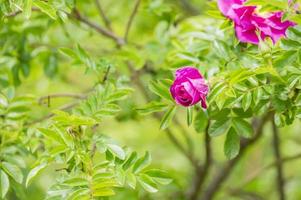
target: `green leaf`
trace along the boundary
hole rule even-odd
[[[104,188],[110,188],[118,186],[117,182],[115,181],[117,180],[112,179],[108,179],[106,180],[99,180],[98,182],[94,182],[92,186],[92,189],[95,191],[100,190]]]
[[[145,172],[145,174],[149,176],[156,182],[160,184],[165,185],[170,184],[172,182],[172,178],[164,171],[157,169],[152,169]]]
[[[21,184],[23,180],[23,176],[22,172],[19,167],[13,164],[6,162],[2,162],[2,167],[5,172],[17,182]]]
[[[149,89],[156,94],[164,99],[168,100],[173,102],[173,100],[170,94],[169,90],[165,85],[152,81],[151,81],[149,85]]]
[[[204,131],[208,123],[208,118],[206,114],[203,110],[200,110],[197,114],[194,120],[194,127],[196,131],[196,132],[200,133]]]
[[[224,134],[227,130],[228,132],[228,130],[230,126],[230,120],[226,119],[224,119],[222,120],[214,121],[211,125],[210,123],[209,131],[209,135],[213,137],[218,136]]]
[[[136,152],[132,152],[128,159],[126,161],[123,165],[124,166],[122,166],[124,170],[127,170],[129,168],[136,162],[137,158],[138,157]]]
[[[24,3],[24,14],[26,19],[29,19],[31,15],[32,4],[32,0],[25,0]]]
[[[168,104],[154,101],[149,103],[143,107],[135,109],[137,110],[139,114],[143,115],[147,115],[152,113],[155,112],[160,112],[166,110],[168,106]]]
[[[47,166],[47,163],[43,163],[33,168],[29,173],[26,180],[25,186],[28,187],[34,177],[38,175],[39,172]]]
[[[158,191],[157,185],[156,184],[152,179],[152,178],[144,174],[140,176],[139,176],[138,180],[141,186],[147,191],[151,193],[154,193]]]
[[[113,189],[109,188],[101,188],[101,189],[94,191],[93,192],[93,196],[95,197],[99,197],[104,196],[102,197],[107,196],[111,196],[115,195],[115,193]]]
[[[59,47],[59,51],[63,54],[70,57],[70,58],[77,59],[78,59],[78,57],[76,53],[74,52],[75,51],[69,48],[65,48],[61,47],[60,49]]]
[[[137,188],[136,187],[136,181],[137,183],[136,177],[133,173],[129,173],[127,177],[127,184],[133,189]]]
[[[37,129],[45,136],[53,140],[54,141],[58,142],[64,145],[66,145],[64,141],[59,134],[55,131],[48,129],[42,128]]]
[[[295,59],[296,61],[298,51],[294,50],[288,50],[290,51],[285,51],[284,54],[283,54],[275,60],[274,66],[279,67],[279,68],[287,66],[293,62]]]
[[[192,123],[193,119],[193,107],[188,107],[187,110],[187,124],[189,127]]]
[[[56,11],[52,5],[49,5],[51,4],[43,1],[37,0],[35,1],[33,1],[34,6],[38,7],[39,9],[50,17],[55,20],[57,19]]]
[[[85,178],[81,177],[73,177],[75,178],[71,178],[64,181],[63,184],[69,186],[75,187],[76,186],[84,186],[88,185],[88,181]]]
[[[253,133],[253,131],[252,127],[248,122],[243,119],[239,118],[233,118],[232,121],[232,126],[235,130],[238,135],[242,137],[248,138],[252,137]]]
[[[150,165],[151,161],[151,157],[149,153],[150,152],[146,152],[144,156],[142,158],[138,159],[134,166],[133,167],[133,173],[137,174],[138,173],[140,172],[148,166]]]
[[[124,160],[126,155],[123,149],[117,145],[113,144],[108,144],[107,146],[110,151],[116,156],[120,159],[123,160]]]
[[[248,110],[248,109],[250,106],[252,102],[252,94],[251,92],[247,92],[249,93],[245,94],[242,100],[242,107],[244,110],[244,111]]]
[[[9,189],[10,184],[9,181],[8,177],[6,173],[4,171],[0,170],[0,179],[1,183],[0,181],[1,191],[1,197],[4,198],[7,193]]]
[[[236,157],[239,153],[240,147],[240,138],[237,134],[233,128],[230,128],[227,134],[224,146],[224,152],[226,156],[228,159],[232,159]]]
[[[167,128],[172,120],[176,112],[176,106],[171,106],[173,107],[170,107],[163,117],[161,121],[160,128],[161,129],[163,130]]]

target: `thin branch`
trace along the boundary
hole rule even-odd
[[[205,181],[207,177],[208,176],[212,161],[212,160],[211,139],[209,135],[209,131],[210,121],[209,121],[206,128],[204,135],[205,139],[205,157],[204,166],[199,166],[196,172],[195,177],[191,186],[192,187],[190,191],[188,192],[187,199],[192,200],[196,200],[198,197],[200,191],[201,191]]]
[[[257,142],[263,133],[263,130],[264,126],[268,120],[272,117],[272,113],[268,113],[258,122],[254,123],[255,129],[255,136],[251,139],[247,139],[241,140],[240,151],[239,155],[235,158],[225,163],[224,165],[219,171],[209,184],[207,188],[203,194],[200,199],[205,200],[210,200],[214,198],[214,196],[218,191],[222,185],[225,180],[229,177],[232,171],[238,162],[239,160],[243,158],[243,156],[248,148]]]
[[[132,12],[127,23],[127,24],[124,36],[124,40],[127,41],[127,40],[129,33],[131,27],[134,19],[138,11],[139,6],[141,2],[141,0],[136,0],[133,11]]]
[[[273,141],[273,145],[274,153],[276,161],[276,165],[275,166],[277,170],[277,190],[279,195],[279,199],[281,200],[285,200],[286,199],[285,194],[285,188],[284,190],[285,184],[283,172],[283,166],[281,160],[281,153],[280,146],[279,133],[278,129],[273,119],[272,118],[272,123]]]
[[[112,31],[111,23],[107,16],[106,15],[99,1],[100,0],[94,0],[96,6],[99,14],[102,18],[105,24],[105,25],[108,29]]]
[[[108,66],[108,67],[103,78],[101,83],[103,84],[107,81],[109,73],[110,73],[111,66]]]
[[[80,14],[80,12],[76,9],[74,9],[73,12],[75,14],[71,15],[70,15],[79,21],[85,24],[96,31],[102,35],[107,37],[113,40],[120,46],[121,46],[125,43],[123,39],[119,37],[109,30],[106,29],[90,21],[86,18]]]
[[[47,100],[55,98],[71,98],[80,99],[84,99],[87,97],[84,95],[79,94],[67,93],[59,93],[55,94],[52,94],[40,97],[38,101],[40,105],[44,100],[48,99]]]
[[[54,113],[51,113],[47,115],[38,119],[33,121],[26,124],[24,125],[26,126],[30,126],[44,121],[48,119],[49,119],[55,115]],[[61,110],[66,111],[71,109],[79,104],[79,102],[73,102],[68,104],[61,106],[63,107],[58,108],[58,110]]]
[[[4,16],[6,17],[10,18],[8,17],[14,17],[22,13],[23,11],[22,10],[18,10],[18,11],[13,12],[6,15]],[[33,7],[31,10],[34,11],[40,11],[40,9],[38,8]]]
[[[177,125],[181,131],[180,131],[185,139],[186,141],[188,150],[191,155],[194,156],[194,150],[195,152],[194,144],[191,137],[189,137],[189,136],[186,132],[185,128],[183,126],[177,118],[175,118],[174,121],[175,125]]]
[[[190,0],[179,0],[180,2],[180,3],[184,9],[185,10],[191,15],[195,15],[199,14],[199,12],[190,2]]]
[[[264,171],[274,168],[278,163],[281,163],[283,165],[289,162],[295,161],[299,159],[301,159],[301,153],[298,153],[294,155],[281,158],[281,160],[279,161],[273,161],[273,162],[266,165],[256,170],[246,178],[246,180],[240,183],[240,188],[242,188],[244,187],[251,182],[256,178],[261,175]],[[237,190],[235,189],[230,189],[233,190]]]
[[[177,139],[173,134],[170,129],[167,128],[166,131],[167,135],[173,144],[178,148],[180,152],[184,154],[186,158],[190,161],[193,166],[196,166],[197,164],[197,162],[193,156],[187,151],[186,150],[183,146]]]

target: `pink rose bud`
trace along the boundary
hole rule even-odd
[[[170,86],[170,91],[173,98],[176,102],[178,104],[187,107],[197,104],[199,102],[201,102],[201,106],[206,109],[207,108],[206,101],[206,97],[208,93],[209,88],[200,72],[196,68],[192,67],[185,67],[178,69],[175,74],[175,79],[171,87]]]

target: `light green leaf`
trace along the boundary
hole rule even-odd
[[[126,161],[123,165],[124,166],[122,166],[124,170],[126,170],[132,166],[135,162],[137,159],[137,153],[135,152],[133,152]]]
[[[137,188],[136,187],[136,183],[137,181],[135,175],[133,173],[129,173],[127,177],[127,184],[133,189]]]
[[[167,109],[168,105],[165,103],[163,103],[154,101],[149,103],[143,107],[135,109],[137,110],[139,114],[143,115],[147,115],[152,113],[155,112],[160,112]]]
[[[164,99],[168,100],[173,102],[173,100],[170,94],[169,90],[170,89],[165,86],[165,85],[155,82],[156,81],[151,81],[149,85],[149,89],[156,94]]]
[[[57,19],[56,11],[54,7],[51,5],[50,5],[49,1],[48,3],[44,1],[38,0],[34,0],[36,1],[33,1],[34,6],[38,7],[39,9],[50,17],[55,20]]]
[[[164,171],[157,169],[152,169],[145,172],[145,174],[149,176],[156,182],[160,184],[165,185],[170,184],[172,182],[172,178]]]
[[[25,0],[24,3],[24,10],[25,18],[28,19],[30,18],[31,14],[32,4],[32,0]]]
[[[23,180],[23,176],[22,172],[19,167],[13,164],[6,162],[2,162],[2,167],[5,172],[17,182],[21,184]]]
[[[1,181],[0,179],[1,183],[0,181],[1,186],[0,184],[1,188],[1,197],[4,198],[7,193],[9,189],[10,184],[9,181],[7,174],[4,171],[0,170],[0,177]]]
[[[227,134],[224,146],[224,152],[226,156],[228,159],[232,159],[236,157],[239,153],[240,147],[240,138],[237,134],[233,128],[230,128]]]
[[[43,163],[33,168],[29,173],[27,177],[25,185],[26,185],[27,188],[28,186],[31,182],[34,177],[43,169],[47,166],[47,163]]]
[[[88,181],[85,178],[81,177],[73,177],[75,178],[71,178],[64,181],[63,184],[65,185],[74,187],[79,186],[84,186],[88,185]]]
[[[139,176],[138,180],[141,186],[147,191],[151,193],[154,193],[158,191],[157,185],[156,184],[152,179],[152,178],[144,174],[140,176]]]
[[[96,197],[107,196],[111,196],[115,195],[115,193],[113,189],[109,188],[104,188],[94,191],[93,192],[93,196]]]
[[[176,106],[172,106],[172,108],[171,106],[167,112],[166,112],[161,121],[160,128],[161,129],[163,130],[167,128],[172,120],[176,112]]]
[[[123,160],[124,160],[126,155],[123,149],[117,145],[113,144],[108,144],[107,146],[110,151],[116,156],[120,159]]]
[[[151,161],[151,157],[149,153],[150,152],[146,152],[144,156],[142,158],[138,159],[134,166],[133,167],[133,173],[137,174],[138,173],[140,172],[148,166],[150,165]]]
[[[248,109],[250,106],[252,102],[252,94],[253,93],[249,92],[247,93],[243,96],[242,103],[242,107],[244,111],[248,110]]]
[[[187,110],[187,124],[189,127],[192,123],[193,119],[193,107],[188,107]]]

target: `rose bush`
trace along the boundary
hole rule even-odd
[[[299,130],[301,114],[301,33],[300,0],[216,0],[212,1],[198,0],[95,0],[91,1],[59,0],[0,0],[0,186],[0,199],[13,200],[45,199],[50,200],[139,200],[199,200],[232,199],[301,199],[300,192],[301,183],[299,165],[301,154]]]

